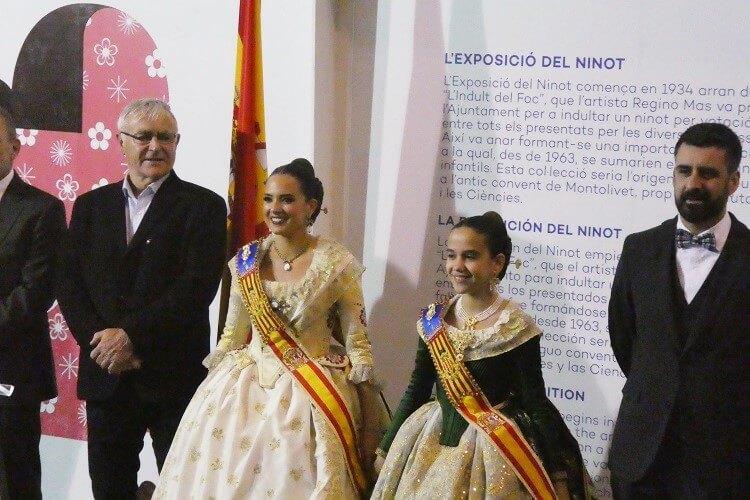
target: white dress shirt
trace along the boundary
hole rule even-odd
[[[126,232],[126,241],[129,244],[142,221],[156,193],[165,180],[169,177],[170,173],[150,184],[137,196],[134,193],[128,176],[125,177],[122,189],[127,201],[125,210]]]
[[[0,179],[0,200],[1,200],[9,185],[13,177],[14,173],[14,171],[12,167],[10,171],[4,178]]]
[[[725,213],[723,218],[714,226],[694,236],[698,236],[709,233],[714,233],[715,243],[718,252],[713,252],[703,247],[676,248],[676,261],[679,280],[684,292],[687,303],[691,302],[698,292],[718,259],[727,239],[731,225],[731,220],[729,214]],[[687,229],[681,217],[678,216],[677,229]]]

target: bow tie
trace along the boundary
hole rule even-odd
[[[676,234],[676,239],[675,239],[677,248],[686,249],[696,247],[702,247],[712,252],[718,252],[715,240],[715,235],[712,233],[706,233],[699,236],[693,236],[689,231],[682,229],[677,229]]]

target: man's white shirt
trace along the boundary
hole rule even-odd
[[[715,245],[718,252],[711,251],[704,247],[697,246],[689,248],[676,248],[676,256],[677,272],[687,303],[690,303],[698,292],[718,259],[727,239],[731,225],[731,219],[727,211],[721,220],[714,226],[694,236],[698,236],[709,233],[713,233],[715,238]],[[677,222],[677,229],[688,230],[680,215]]]
[[[137,196],[134,193],[128,176],[126,176],[123,182],[123,192],[126,198],[127,202],[125,210],[126,232],[126,241],[129,244],[142,221],[159,188],[171,174],[171,172],[149,185]]]

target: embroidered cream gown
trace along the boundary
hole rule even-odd
[[[154,498],[196,499],[273,498],[357,498],[356,490],[348,472],[341,443],[325,418],[313,405],[306,392],[283,367],[258,333],[252,331],[249,343],[245,340],[253,327],[250,316],[243,303],[237,281],[236,258],[229,263],[233,274],[228,317],[218,349],[205,360],[210,370],[185,412],[164,465]],[[363,420],[355,384],[370,378],[373,360],[366,327],[360,279],[363,268],[345,248],[336,242],[321,237],[315,247],[311,264],[303,279],[293,283],[263,281],[263,285],[273,308],[286,320],[296,338],[329,373],[343,396],[361,436]],[[259,262],[269,247],[271,237],[260,243]]]

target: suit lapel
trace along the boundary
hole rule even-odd
[[[154,226],[165,217],[169,210],[173,206],[179,190],[180,180],[173,171],[160,187],[156,193],[142,221],[127,248],[127,252],[141,245],[153,231]]]
[[[126,222],[125,217],[126,201],[122,189],[122,185],[124,181],[117,183],[117,188],[105,201],[104,211],[107,215],[106,217],[109,227],[109,234],[112,235],[113,242],[118,256],[122,256],[126,248]]]
[[[720,256],[704,282],[704,286],[714,285],[712,290],[706,290],[709,294],[705,302],[704,315],[699,318],[697,328],[692,329],[686,341],[685,351],[689,350],[702,335],[711,330],[711,325],[716,324],[723,313],[723,309],[730,301],[731,294],[735,293],[734,289],[747,274],[739,271],[748,266],[748,248],[750,248],[750,231],[730,213],[731,223],[729,235]]]
[[[659,313],[664,330],[674,349],[675,354],[679,353],[681,344],[675,324],[674,305],[674,289],[673,284],[676,278],[676,265],[674,236],[676,228],[676,217],[662,224],[662,231],[659,233],[653,263],[651,264],[656,275],[655,279],[651,283],[654,287],[654,296],[659,307]]]
[[[6,241],[6,236],[10,231],[22,212],[24,204],[23,201],[23,193],[27,188],[23,181],[19,179],[18,175],[14,174],[9,185],[0,202],[0,242]]]

